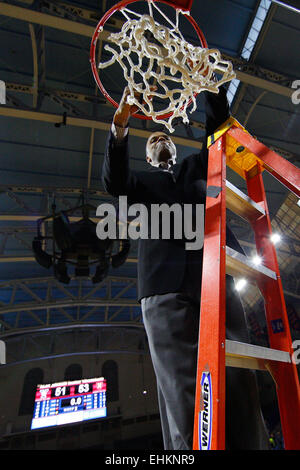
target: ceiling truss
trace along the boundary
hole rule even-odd
[[[28,8],[24,8],[17,6],[8,4],[4,2],[0,2],[0,14],[24,21],[24,19],[30,23],[32,23],[59,29],[92,38],[94,33],[95,27],[83,23],[84,14],[79,21],[66,19],[61,16],[64,9],[59,11],[59,8],[51,9],[52,14],[44,13]],[[276,93],[291,97],[292,91],[289,86],[279,85],[276,81],[290,85],[291,79],[273,71],[250,64],[246,61],[242,59],[236,58],[223,54],[223,57],[227,60],[231,60],[237,72],[237,78],[246,83],[252,84],[258,87],[265,88]],[[104,30],[101,34],[103,40],[108,40],[109,32]],[[122,23],[115,21],[109,25],[120,28]],[[94,12],[100,20],[101,13]],[[79,15],[75,17],[78,19]],[[54,7],[56,4],[52,4]]]
[[[100,324],[115,322],[139,323],[141,319],[140,305],[136,299],[136,279],[123,277],[114,277],[110,276],[97,285],[92,284],[89,278],[77,278],[68,285],[62,284],[52,277],[25,279],[7,281],[0,284],[0,315],[1,333],[8,331],[12,332],[21,328],[36,327],[43,328],[65,324],[75,324],[89,322]]]

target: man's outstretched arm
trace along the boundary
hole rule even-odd
[[[137,183],[134,172],[130,170],[129,165],[128,132],[129,118],[138,111],[138,106],[127,104],[127,99],[130,93],[129,87],[125,87],[119,106],[114,115],[111,129],[108,136],[102,172],[102,179],[105,190],[110,194],[114,196],[127,195],[135,198],[136,194],[136,187]],[[154,90],[156,87],[152,87]]]
[[[205,102],[206,122],[205,124],[206,128],[206,137],[212,135],[219,126],[228,119],[230,115],[229,108],[229,104],[227,98],[227,92],[224,86],[219,87],[219,93],[217,94],[206,91],[204,93]]]
[[[105,190],[110,194],[114,196],[127,195],[132,176],[129,167],[128,133],[128,122],[133,110],[131,108],[127,103],[128,89],[126,88],[121,99],[119,106],[116,111],[113,118],[112,126],[107,139],[102,172],[102,179]]]

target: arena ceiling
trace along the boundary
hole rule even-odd
[[[58,211],[78,206],[81,196],[94,207],[111,200],[104,192],[101,181],[101,169],[107,134],[114,110],[96,87],[89,61],[91,39],[98,20],[116,1],[66,1],[22,0],[0,2],[0,79],[6,83],[6,103],[0,106],[1,177],[0,184],[0,261],[1,323],[3,332],[78,323],[140,322],[140,309],[136,302],[136,243],[132,244],[128,261],[119,268],[110,270],[110,278],[101,286],[92,286],[89,280],[73,280],[69,286],[60,285],[53,277],[52,272],[41,267],[34,261],[31,244],[36,232],[36,220],[50,213],[54,200]],[[269,6],[267,0],[194,0],[191,12],[205,34],[209,47],[219,49],[225,58],[232,60],[239,81],[231,104],[231,113],[252,135],[299,167],[300,153],[300,104],[292,103],[293,82],[300,79],[299,45],[300,37],[300,13],[274,2]],[[298,307],[300,297],[299,272],[300,233],[297,200],[274,178],[265,173],[264,178],[270,213],[275,229],[285,236],[284,243],[277,251],[282,257],[282,274],[285,291],[290,293],[289,298]],[[198,109],[191,117],[190,126],[177,123],[174,135],[180,159],[194,152],[202,138],[204,117],[203,97],[197,97]],[[145,169],[145,139],[158,124],[132,119],[130,132],[131,164],[134,169]],[[253,235],[247,225],[228,213],[233,229],[248,254],[253,252]],[[266,15],[248,60],[243,57],[245,45],[260,6],[265,7]],[[118,101],[125,85],[120,76],[106,72],[105,79],[108,90]],[[228,180],[245,192],[245,182],[229,170]],[[117,26],[112,21],[107,28],[114,31]],[[285,219],[293,213],[293,220]]]

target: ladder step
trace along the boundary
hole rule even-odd
[[[228,340],[227,339],[225,348],[226,354],[226,366],[233,367],[238,367],[250,369],[268,370],[268,362],[273,361],[288,363],[291,363],[291,358],[289,352],[272,349],[265,347],[244,343]]]
[[[249,258],[227,246],[226,247],[226,273],[234,277],[239,277],[242,275],[246,277],[250,281],[255,282],[263,276],[269,279],[277,280],[277,276],[275,272],[266,267],[262,265],[255,265]]]
[[[228,181],[226,181],[226,207],[239,216],[244,219],[250,222],[255,220],[265,214],[265,210],[258,204]]]

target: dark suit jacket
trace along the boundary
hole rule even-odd
[[[111,131],[108,137],[103,167],[103,183],[107,192],[116,197],[123,195],[128,196],[128,203],[142,203],[149,209],[151,204],[198,203],[205,204],[207,174],[208,152],[206,145],[206,139],[201,151],[186,158],[180,163],[173,166],[174,179],[170,173],[151,166],[145,171],[134,171],[129,168],[128,136],[121,143],[117,143]],[[200,294],[202,263],[202,250],[186,251],[185,246],[185,240],[171,240],[159,239],[139,240],[138,267],[139,299],[152,295],[173,292],[184,291],[199,300]],[[229,116],[229,108],[226,96],[226,91],[222,86],[218,95],[204,91],[206,116],[206,137],[212,134]],[[227,244],[233,248],[241,250],[231,231],[227,227]]]

